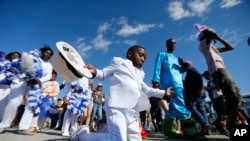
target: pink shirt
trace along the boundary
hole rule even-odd
[[[201,41],[199,47],[200,51],[204,56],[206,61],[206,65],[207,63],[209,73],[212,74],[218,69],[221,68],[225,68],[225,66],[222,58],[219,51],[217,49],[213,44],[206,45],[206,39]]]

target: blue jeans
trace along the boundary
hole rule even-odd
[[[190,97],[190,96],[186,98],[185,97],[185,101],[187,109],[192,113],[192,115],[201,125],[203,127],[207,125],[208,125],[208,120],[207,113],[205,107],[205,97],[200,96],[194,97]]]
[[[91,116],[91,121],[89,122],[93,123],[94,121],[94,119],[97,113],[98,122],[102,120],[102,104],[94,103],[93,104],[93,108]]]

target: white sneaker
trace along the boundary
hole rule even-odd
[[[5,130],[5,128],[0,128],[0,134],[4,132]]]
[[[62,136],[67,137],[71,136],[70,135],[68,132],[64,132],[63,131]]]
[[[89,134],[89,127],[86,125],[81,125],[83,126],[79,126],[76,132],[75,132],[69,137],[68,141],[80,141],[79,138],[80,135],[83,134]]]

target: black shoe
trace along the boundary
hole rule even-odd
[[[204,126],[201,132],[203,135],[211,135],[211,130],[216,128],[214,126],[209,124],[209,125]]]
[[[230,137],[230,133],[225,127],[221,127],[219,130],[220,134],[222,134],[226,136]]]

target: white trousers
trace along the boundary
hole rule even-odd
[[[35,127],[39,129],[43,129],[44,128],[45,120],[46,122],[46,117],[42,117],[37,116],[33,117],[31,125],[31,127]]]
[[[11,124],[17,112],[17,109],[21,103],[23,98],[23,96],[27,89],[27,87],[26,83],[22,82],[18,83],[13,83],[11,86],[11,90],[8,96],[7,97],[7,104],[4,109],[3,111],[2,120],[0,124],[0,128],[5,128],[10,127]]]
[[[7,97],[10,92],[10,86],[8,85],[0,84],[0,122],[2,119],[5,106],[7,103],[8,102],[8,98]]]
[[[133,109],[109,108],[111,107],[107,108],[105,108],[106,118],[107,119],[108,133],[101,133],[85,134],[81,134],[80,136],[80,140],[83,141],[142,141],[142,140],[139,127],[138,113]]]
[[[28,103],[28,101],[26,101],[25,109],[19,124],[19,130],[29,130],[30,127],[32,122],[33,116],[34,115],[31,108],[30,107]]]
[[[78,117],[74,115],[69,113],[69,109],[68,111],[67,109],[64,115],[63,121],[62,130],[63,133],[67,133],[71,132],[72,133],[76,131],[78,127]]]

